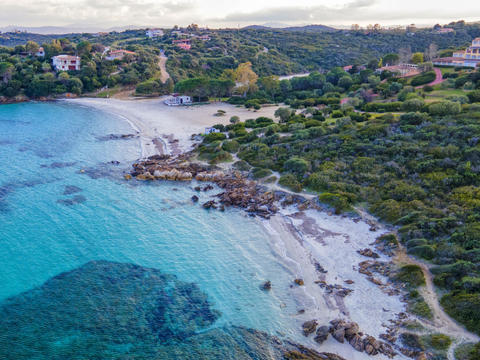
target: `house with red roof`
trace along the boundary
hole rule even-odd
[[[116,59],[121,60],[127,55],[135,56],[138,55],[134,52],[126,50],[121,49],[119,50],[114,50],[110,51],[108,55],[104,58],[109,61],[118,60]]]

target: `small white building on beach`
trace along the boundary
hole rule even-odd
[[[220,131],[219,129],[212,127],[208,127],[206,128],[205,129],[205,133],[204,131],[205,135],[207,135],[213,133],[219,133]]]
[[[192,100],[190,96],[181,95],[177,94],[174,94],[170,96],[163,102],[167,105],[172,106],[188,105],[192,104]]]

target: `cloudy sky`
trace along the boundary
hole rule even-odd
[[[391,25],[412,23],[421,24],[447,23],[454,20],[480,21],[480,0],[299,0],[243,0],[239,1],[223,0],[0,0],[0,26],[12,25],[23,26],[63,26],[67,25],[102,26],[108,27],[129,25],[148,26],[160,26],[185,25],[193,22],[211,27],[233,27],[251,24],[282,23],[293,25],[306,24],[349,25],[353,23],[364,25],[377,22],[383,25]]]

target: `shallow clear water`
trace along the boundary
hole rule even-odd
[[[272,334],[281,333],[295,337],[293,316],[298,310],[287,295],[292,276],[273,255],[268,242],[268,235],[259,223],[237,210],[228,210],[224,213],[207,211],[190,201],[195,184],[160,182],[148,184],[123,180],[122,174],[140,154],[138,141],[134,139],[105,141],[102,137],[112,134],[126,134],[134,132],[127,123],[116,117],[88,108],[63,103],[29,103],[0,106],[0,303],[6,299],[38,286],[57,274],[77,268],[91,260],[106,260],[139,265],[159,269],[164,273],[176,275],[180,281],[196,283],[207,296],[214,309],[220,311],[221,315],[212,326],[239,325],[267,331]],[[273,291],[266,293],[259,289],[260,282],[272,279]],[[200,195],[202,200],[216,194],[214,190]]]

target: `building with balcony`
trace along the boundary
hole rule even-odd
[[[81,68],[80,61],[80,57],[76,56],[66,55],[60,55],[52,57],[52,62],[53,66],[56,71],[79,71]]]

